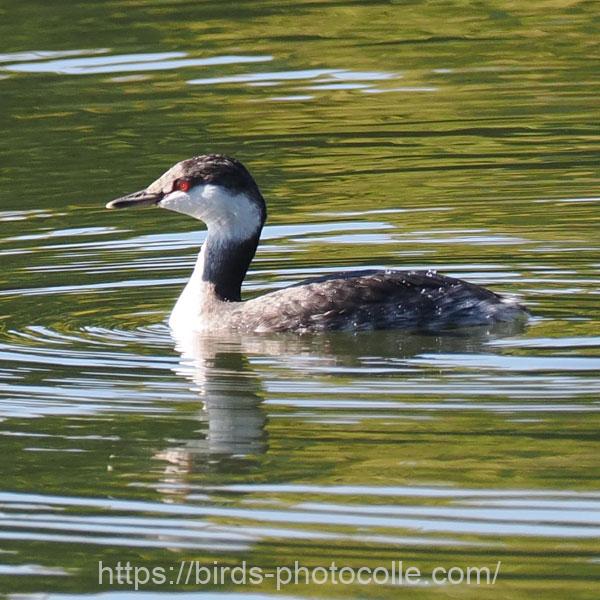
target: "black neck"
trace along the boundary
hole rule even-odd
[[[217,239],[209,230],[203,251],[204,255],[204,262],[202,276],[202,280],[213,284],[215,293],[220,300],[234,302],[241,302],[241,286],[250,264],[255,254],[260,235],[260,229],[253,237],[243,241],[236,241],[228,239]]]

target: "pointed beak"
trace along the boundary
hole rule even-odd
[[[106,204],[106,208],[111,209],[116,209],[152,205],[156,205],[163,198],[164,194],[161,192],[149,192],[146,190],[141,190],[114,200],[113,200]]]

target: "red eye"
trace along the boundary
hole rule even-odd
[[[190,182],[186,179],[181,179],[177,181],[176,180],[175,186],[177,190],[185,192],[189,191],[189,190],[191,186]]]

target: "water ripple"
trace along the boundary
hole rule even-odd
[[[3,66],[2,69],[13,72],[34,73],[53,73],[65,75],[81,75],[130,72],[157,71],[179,69],[192,67],[213,66],[266,62],[273,60],[273,56],[267,55],[246,56],[242,55],[226,55],[203,58],[183,58],[189,55],[185,52],[168,52],[164,53],[156,53],[91,56],[83,58],[63,58],[55,60],[16,63]]]

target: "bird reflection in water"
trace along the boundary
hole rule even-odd
[[[155,455],[156,458],[167,462],[164,482],[171,490],[184,487],[187,473],[204,472],[212,470],[225,471],[233,467],[230,462],[235,461],[235,471],[251,467],[259,456],[267,452],[267,439],[265,429],[267,421],[266,413],[262,406],[262,385],[258,374],[253,369],[241,340],[233,338],[226,339],[192,333],[184,338],[179,336],[175,341],[175,346],[181,357],[175,371],[193,383],[192,389],[201,401],[195,416],[200,424],[198,438],[185,441],[182,445],[165,449]]]
[[[316,377],[340,376],[340,368],[351,368],[353,375],[372,375],[373,362],[385,364],[386,377],[411,377],[411,363],[418,362],[420,356],[499,352],[490,342],[495,339],[521,333],[524,323],[512,323],[432,335],[397,332],[334,333],[304,336],[294,334],[213,336],[193,333],[175,338],[175,347],[181,356],[175,371],[194,384],[192,388],[202,402],[196,414],[200,424],[198,436],[155,454],[155,458],[166,461],[162,491],[183,494],[189,491],[189,480],[192,473],[212,472],[239,474],[252,471],[268,451],[267,415],[263,403],[266,377],[281,376],[281,370],[288,372],[296,385],[300,377],[314,382]],[[277,367],[278,374],[274,375],[273,366]]]

